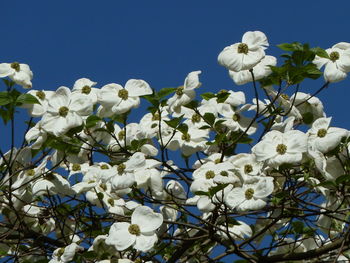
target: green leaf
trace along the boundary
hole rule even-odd
[[[312,51],[318,56],[324,58],[328,58],[329,60],[329,56],[327,52],[323,49],[319,47],[314,47],[316,48],[312,48],[311,51]]]
[[[181,121],[183,117],[183,115],[179,117],[177,117],[167,121],[166,119],[165,121],[168,125],[169,126],[172,128],[176,129],[179,124]]]
[[[162,88],[157,94],[158,98],[162,98],[176,91],[176,88]]]
[[[229,96],[230,96],[230,93],[225,91],[223,92],[219,92],[217,95],[217,102],[220,103],[224,103]]]
[[[199,105],[198,101],[194,100],[185,105],[183,106],[191,109],[196,109]]]
[[[225,188],[228,184],[220,184],[216,186],[209,189],[209,195],[212,196],[213,196],[218,192]]]
[[[307,124],[312,124],[314,120],[314,117],[312,113],[311,112],[307,112],[303,114],[302,113],[302,118],[304,123]]]
[[[2,91],[4,92],[0,92],[0,106],[6,105],[10,103],[11,103],[11,97],[10,97],[8,92],[6,91]]]
[[[200,95],[203,99],[208,100],[212,98],[216,97],[214,93],[208,92],[209,93],[204,93]]]
[[[201,191],[197,191],[193,193],[196,195],[200,195],[209,196],[209,193],[207,192]]]
[[[283,44],[278,44],[277,47],[285,51],[293,51],[295,50],[295,46],[293,44],[285,43],[281,43]]]
[[[179,125],[177,129],[182,133],[185,134],[189,133],[188,132],[188,125],[183,123]]]
[[[337,185],[344,182],[349,181],[350,181],[350,174],[345,174],[340,176],[336,179],[336,183]]]
[[[22,94],[17,98],[16,103],[20,105],[25,104],[40,104],[40,103],[36,97],[30,94]]]
[[[213,113],[205,113],[203,117],[203,118],[210,126],[214,126],[213,125],[215,121],[215,117]]]
[[[92,115],[88,117],[85,122],[86,124],[84,125],[88,128],[90,128],[96,126],[96,125],[101,119],[100,117],[93,115]]]

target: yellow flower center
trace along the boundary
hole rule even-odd
[[[196,113],[192,115],[191,119],[193,123],[197,123],[200,122],[201,118],[202,117],[198,114]]]
[[[322,138],[326,136],[327,132],[327,130],[325,129],[319,129],[317,133],[317,136]]]
[[[11,63],[10,67],[14,69],[15,69],[16,72],[19,72],[20,70],[20,64],[18,62],[15,62]]]
[[[42,91],[38,91],[37,90],[36,95],[39,99],[44,100],[46,98],[46,94]]]
[[[158,113],[154,113],[152,117],[152,121],[159,121],[160,119],[160,115]]]
[[[206,172],[205,175],[206,179],[209,179],[207,180],[212,179],[215,177],[215,172],[211,170],[210,170]]]
[[[63,117],[66,117],[69,111],[69,109],[65,106],[63,106],[59,108],[59,115]]]
[[[279,95],[281,96],[281,97],[286,100],[289,100],[289,96],[287,94],[283,93]]]
[[[278,144],[276,148],[277,153],[279,153],[281,155],[285,154],[287,150],[287,146],[283,144]]]
[[[176,93],[178,96],[182,96],[183,94],[184,87],[182,86],[181,86],[176,89]]]
[[[190,134],[186,133],[187,134],[183,134],[181,138],[183,138],[181,139],[187,142],[189,142],[191,138]]]
[[[334,51],[330,53],[329,56],[331,61],[334,62],[340,58],[340,56],[338,52],[336,51]]]
[[[91,87],[87,85],[85,85],[81,90],[81,92],[85,94],[89,94],[91,91]]]
[[[123,140],[125,137],[125,132],[126,131],[122,130],[118,133],[118,138],[119,140]]]
[[[236,122],[238,122],[240,119],[241,118],[240,115],[235,113],[232,117],[232,120]]]
[[[26,175],[29,176],[34,176],[35,174],[35,173],[34,169],[30,169],[26,171]]]
[[[106,164],[104,164],[99,167],[104,170],[105,169],[109,169],[109,166]]]
[[[81,169],[81,168],[80,164],[73,164],[72,166],[72,170],[75,171],[80,171]]]
[[[125,89],[121,89],[120,91],[119,89],[118,96],[123,100],[127,100],[128,98],[128,91]]]
[[[117,168],[118,174],[122,174],[124,171],[126,167],[125,164],[121,163],[123,164],[119,164]]]
[[[129,233],[133,235],[139,236],[141,234],[140,227],[136,224],[131,224],[128,228]]]
[[[244,166],[244,172],[247,174],[253,171],[253,169],[252,165],[248,164]]]
[[[236,52],[240,53],[247,54],[249,49],[248,50],[248,45],[244,43],[240,43],[238,46],[238,51]]]
[[[250,188],[248,188],[245,192],[245,198],[248,200],[252,199],[254,194],[254,189]]]

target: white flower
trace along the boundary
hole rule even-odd
[[[31,90],[27,93],[29,94],[35,97],[36,97],[39,102],[39,104],[35,103],[36,104],[24,104],[23,107],[28,109],[29,114],[33,117],[39,117],[45,114],[48,108],[48,103],[52,95],[56,94],[55,93],[54,91],[45,91],[35,90]]]
[[[14,63],[1,63],[0,66],[0,78],[8,77],[13,80],[16,84],[21,85],[23,88],[28,89],[32,87],[32,85],[31,80],[33,76],[32,72],[27,64],[21,64],[17,62],[12,62]]]
[[[256,65],[264,58],[265,54],[264,49],[268,46],[268,42],[265,34],[259,31],[248,31],[243,35],[241,43],[237,43],[227,47],[219,54],[218,59],[219,63],[230,70],[238,72],[239,71],[252,69]]]
[[[292,130],[282,133],[276,130],[272,130],[265,135],[262,140],[252,148],[253,155],[255,154],[257,161],[267,161],[267,164],[274,167],[278,166],[284,163],[294,164],[300,162],[302,159],[302,154],[307,151],[307,135],[300,131],[296,130]]]
[[[193,71],[188,74],[184,82],[184,85],[177,88],[173,97],[169,98],[167,103],[168,103],[169,108],[170,112],[177,112],[181,111],[181,106],[187,104],[195,98],[195,93],[194,89],[195,89],[201,86],[201,84],[199,81],[199,74],[201,74],[201,71]]]
[[[152,94],[152,90],[147,82],[137,79],[131,79],[126,82],[124,89],[121,85],[113,83],[106,85],[101,88],[99,95],[99,102],[103,106],[99,108],[98,115],[101,117],[108,117],[116,113],[120,114],[124,113],[128,111],[132,108],[138,107],[140,103],[139,97],[144,95],[148,95]]]
[[[98,83],[91,81],[90,79],[84,78],[80,78],[82,79],[79,79],[75,82],[72,90],[74,94],[75,93],[82,94],[82,95],[87,97],[93,104],[96,104],[98,100],[99,91],[100,90],[96,88],[92,88]]]
[[[120,251],[124,250],[131,246],[139,251],[146,252],[153,248],[158,239],[155,231],[160,227],[163,222],[163,218],[162,214],[153,212],[151,208],[144,206],[140,206],[135,209],[131,217],[131,224],[126,222],[118,222],[113,224],[110,229],[108,237],[106,239],[106,245],[114,245],[117,250]]]
[[[259,80],[271,74],[272,72],[270,66],[276,66],[277,62],[276,58],[272,56],[265,56],[257,65],[253,67],[253,71],[254,77],[255,80]],[[253,81],[252,75],[250,71],[248,70],[243,70],[238,72],[230,70],[229,69],[229,74],[230,76],[237,85],[242,85]]]
[[[308,138],[310,146],[313,151],[318,151],[322,153],[326,153],[335,148],[340,142],[343,137],[349,136],[349,131],[341,128],[329,127],[332,118],[319,118],[313,123],[311,128],[308,132]]]
[[[337,82],[342,80],[346,78],[347,74],[350,70],[350,47],[349,43],[342,42],[337,44],[326,50],[328,54],[329,58],[325,58],[316,56],[313,62],[319,68],[325,66],[324,75],[325,80],[329,82]]]
[[[91,101],[78,94],[72,94],[70,90],[66,87],[60,87],[56,92],[50,99],[48,108],[47,113],[43,116],[42,123],[42,128],[46,131],[55,135],[56,136],[60,136],[67,132],[71,128],[79,126],[83,124],[82,116],[87,116],[92,113],[93,106]]]
[[[245,184],[241,187],[234,187],[229,193],[225,195],[225,199],[224,200],[227,205],[232,209],[237,209],[238,211],[257,210],[265,207],[266,203],[266,197],[270,195],[274,191],[273,177],[261,177],[258,181],[252,184]]]

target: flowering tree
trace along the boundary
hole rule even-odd
[[[3,121],[1,130],[11,135],[3,138],[10,142],[10,149],[0,151],[0,241],[0,256],[7,262],[121,262],[262,262],[348,262],[350,245],[349,228],[350,201],[348,193],[350,182],[349,130],[331,127],[331,118],[324,113],[322,102],[315,96],[332,83],[343,80],[350,70],[350,43],[341,42],[329,49],[311,48],[306,44],[295,43],[278,45],[285,52],[278,67],[276,58],[265,54],[268,42],[264,32],[245,32],[241,42],[224,48],[218,57],[219,63],[228,69],[229,75],[237,85],[244,85],[253,89],[255,96],[248,104],[244,92],[228,90],[201,94],[201,101],[195,94],[201,84],[199,78],[201,71],[194,71],[188,74],[182,86],[155,91],[143,80],[130,79],[124,86],[114,83],[97,88],[97,83],[85,78],[77,80],[72,89],[60,86],[56,91],[30,90],[26,93],[18,92],[16,85],[29,89],[33,75],[28,65],[15,62],[0,64],[0,75],[6,87],[0,94],[0,115]],[[20,108],[26,108],[30,116],[22,143],[15,125]],[[316,79],[324,75],[325,84],[312,94],[303,93],[301,85],[305,79]],[[136,122],[131,122],[132,110],[140,105],[141,98],[148,103],[148,112]]]

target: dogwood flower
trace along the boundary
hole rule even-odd
[[[253,67],[253,71],[254,77],[255,80],[259,80],[271,74],[272,72],[270,66],[276,66],[277,62],[276,58],[272,56],[265,56],[258,64]],[[230,76],[237,85],[242,85],[253,81],[252,73],[248,70],[243,70],[238,72],[230,70],[229,69],[229,74]]]
[[[252,148],[252,151],[255,156],[257,161],[266,161],[269,166],[275,167],[280,165],[284,163],[288,163],[292,164],[300,162],[302,159],[302,154],[307,151],[307,135],[301,131],[295,130],[291,130],[284,133],[276,130],[273,130],[264,135],[262,140]]]
[[[135,209],[131,217],[131,223],[125,222],[116,222],[110,227],[109,234],[105,241],[107,245],[113,245],[118,251],[122,251],[126,249],[131,246],[133,246],[133,248],[142,252],[146,252],[153,248],[158,239],[156,234],[156,230],[161,226],[163,222],[163,218],[162,214],[153,212],[153,210],[146,206],[140,206]]]
[[[60,87],[55,94],[51,96],[47,112],[43,117],[42,122],[42,128],[46,131],[53,134],[58,137],[62,135],[70,129],[79,126],[83,124],[82,116],[86,116],[90,115],[93,109],[93,105],[91,101],[78,94],[72,94],[70,90],[66,87]]]
[[[316,56],[313,62],[319,68],[325,66],[324,75],[324,79],[329,82],[337,82],[342,80],[346,78],[347,74],[350,70],[350,43],[341,42],[337,44],[326,50],[328,54],[329,58],[327,58]]]
[[[32,87],[32,85],[31,81],[33,77],[33,73],[32,72],[27,64],[21,64],[17,62],[12,62],[14,63],[1,63],[0,66],[0,78],[8,77],[13,80],[16,84],[21,85],[23,88],[28,89]]]
[[[248,31],[243,35],[241,43],[237,43],[230,46],[225,47],[223,51],[219,54],[218,59],[219,63],[223,66],[227,68],[232,71],[238,72],[244,70],[250,70],[256,65],[264,58],[265,54],[264,50],[269,45],[265,34],[259,31]]]

